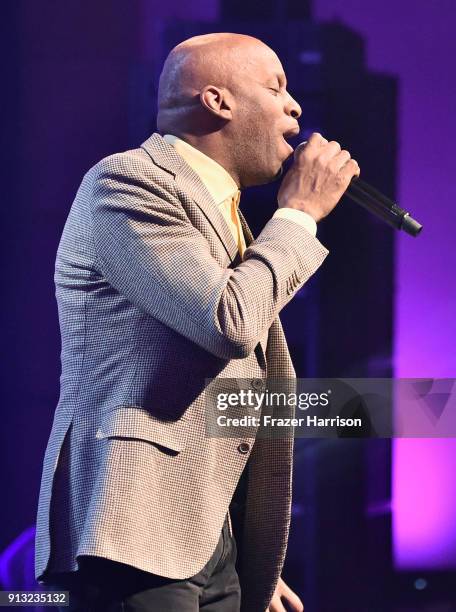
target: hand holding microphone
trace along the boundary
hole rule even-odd
[[[294,151],[294,163],[283,179],[278,195],[279,208],[284,207],[294,208],[310,214],[317,222],[328,215],[338,203],[344,192],[357,203],[376,215],[392,226],[405,231],[411,235],[416,237],[423,227],[395,203],[359,178],[360,170],[358,163],[353,159],[348,151],[342,149],[336,141],[329,142],[318,133],[313,133],[308,141],[299,144]]]
[[[359,175],[360,169],[356,161],[352,159],[349,152],[341,149],[340,145],[333,141],[329,142],[318,133],[313,133],[307,142],[299,143],[294,152],[294,162],[284,177],[278,193],[278,200],[279,208],[285,207],[298,209],[309,214],[318,222],[329,214],[337,204],[349,185],[352,178]]]

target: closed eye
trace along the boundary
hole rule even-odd
[[[269,88],[270,90],[277,94],[280,94],[280,90],[275,89],[273,88]]]

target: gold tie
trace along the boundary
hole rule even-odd
[[[231,205],[230,209],[231,213],[231,220],[236,229],[236,240],[238,248],[241,257],[242,259],[245,249],[245,242],[239,217],[238,213],[238,209],[241,193],[239,189],[231,198]]]

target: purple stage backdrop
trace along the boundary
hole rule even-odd
[[[456,377],[456,371],[456,248],[456,193],[454,144],[456,140],[456,82],[454,74],[456,5],[453,0],[424,1],[409,0],[363,3],[358,0],[314,0],[314,17],[318,20],[338,19],[365,36],[369,68],[398,76],[400,89],[399,104],[398,200],[401,206],[423,223],[424,229],[418,240],[398,234],[397,249],[395,304],[395,377]],[[456,440],[397,440],[393,450],[393,530],[395,559],[398,567],[443,569],[456,566],[456,486],[454,476],[456,472]]]
[[[219,17],[218,0],[197,0],[190,4],[181,0],[92,3],[85,13],[78,2],[12,2],[10,11],[18,28],[10,27],[10,46],[5,53],[13,85],[5,88],[5,97],[16,95],[18,104],[11,106],[4,130],[12,135],[13,146],[3,148],[2,168],[14,168],[13,181],[5,180],[5,215],[9,220],[9,230],[4,232],[3,246],[11,260],[3,276],[7,292],[4,304],[9,320],[3,340],[7,355],[2,445],[4,472],[14,468],[21,477],[7,479],[14,499],[26,499],[13,510],[4,503],[4,541],[30,524],[30,496],[36,497],[41,465],[30,461],[30,456],[42,457],[45,448],[32,446],[48,437],[50,407],[54,407],[57,390],[49,381],[50,372],[57,387],[59,341],[54,299],[53,270],[57,240],[77,185],[88,168],[103,156],[138,144],[147,126],[129,112],[136,95],[150,99],[151,91],[137,91],[134,83],[146,81],[132,72],[149,71],[156,48],[154,30],[158,18],[169,17],[213,21]],[[396,377],[456,377],[456,284],[453,277],[456,266],[456,187],[454,176],[456,121],[456,88],[454,75],[456,2],[452,0],[389,0],[367,3],[356,0],[313,0],[313,16],[316,21],[338,20],[365,37],[368,68],[399,78],[398,202],[425,226],[419,239],[397,234],[395,304],[395,344],[394,365]],[[395,560],[398,569],[456,567],[456,439],[405,439],[396,441],[393,448],[393,520]],[[22,481],[26,474],[32,484],[25,494]],[[32,267],[39,250],[39,265]],[[9,553],[0,560],[3,568]]]

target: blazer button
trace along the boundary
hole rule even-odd
[[[264,384],[262,380],[260,379],[253,379],[251,382],[252,388],[259,391],[264,389]]]
[[[250,444],[245,442],[241,442],[238,447],[238,451],[242,454],[246,454],[249,452],[250,448]]]

